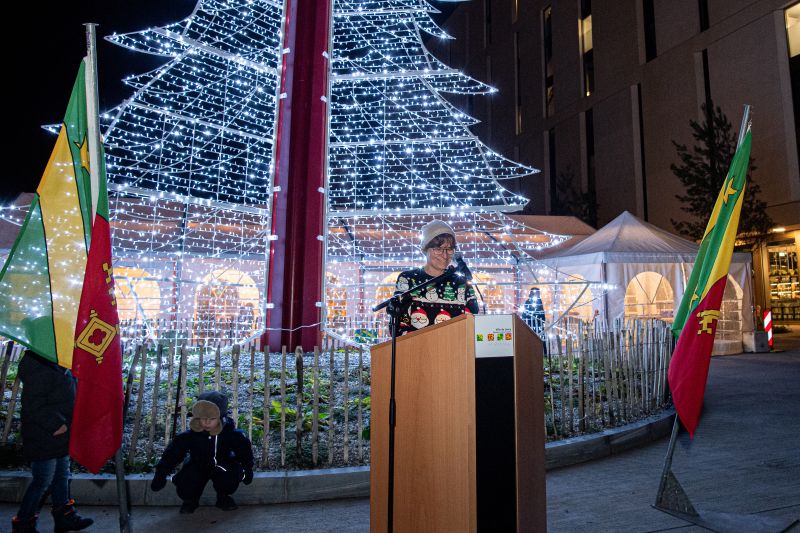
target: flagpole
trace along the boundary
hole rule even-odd
[[[676,411],[674,423],[667,454],[665,461],[661,484],[658,495],[660,496],[664,488],[664,481],[668,471],[671,467],[672,459],[677,433],[679,429],[679,419]],[[746,132],[750,125],[750,112],[751,106],[748,104],[744,104],[744,107],[740,130],[737,142],[737,150],[741,146]],[[687,283],[684,280],[684,285]]]
[[[744,108],[743,113],[738,140],[737,141],[737,150],[741,145],[743,141],[746,132],[750,125],[750,112],[751,106],[748,104],[744,104]]]
[[[771,521],[769,525],[765,524],[762,518],[755,519],[749,515],[735,515],[728,513],[718,513],[704,512],[702,516],[694,508],[690,500],[671,470],[672,461],[679,427],[679,418],[676,410],[675,418],[654,507],[668,513],[711,530],[718,531],[719,529],[716,522],[731,524],[735,523],[745,530],[748,523],[754,526],[760,520],[761,530],[766,530],[774,525],[776,530],[783,531],[786,526],[780,521]],[[750,127],[750,105],[745,104],[737,144],[737,153]]]
[[[89,141],[89,167],[91,186],[92,218],[93,224],[97,209],[101,162],[99,125],[99,105],[97,76],[96,37],[96,23],[85,23],[87,48],[85,84],[86,88],[87,134]],[[128,505],[128,496],[121,446],[116,452],[114,456],[119,513],[119,527],[121,533],[132,533],[132,525]]]
[[[89,153],[92,211],[92,223],[96,214],[98,198],[100,164],[100,149],[99,142],[93,142],[100,139],[98,124],[99,112],[97,80],[96,35],[96,23],[85,23],[86,31],[87,49],[86,66],[87,72],[85,77],[86,87],[87,131],[89,139]]]

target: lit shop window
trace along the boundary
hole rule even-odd
[[[592,25],[591,0],[581,0],[581,18],[579,22],[579,34],[583,68],[583,87],[585,96],[591,95],[594,90],[594,73],[593,50]]]
[[[800,55],[800,3],[797,3],[785,10],[785,19],[789,52],[789,57],[792,58]]]

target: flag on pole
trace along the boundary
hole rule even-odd
[[[711,354],[718,321],[721,315],[720,309],[738,227],[741,209],[744,197],[751,145],[751,132],[749,125],[744,130],[744,136],[735,153],[729,170],[713,209],[672,328],[678,339],[668,370],[668,380],[678,416],[692,437],[696,429],[703,401]]]
[[[0,333],[66,368],[72,368],[75,327],[91,233],[92,218],[84,76],[84,68],[81,64],[59,135],[21,230],[0,275]]]
[[[87,103],[87,80],[85,60],[80,66],[57,141],[25,221],[0,275],[0,300],[6,304],[0,308],[0,334],[13,339],[44,357],[72,370],[78,381],[75,407],[70,433],[70,455],[90,470],[96,473],[120,446],[122,427],[121,351],[111,263],[110,229],[104,160],[98,134],[89,134]],[[98,149],[99,180],[91,181],[90,151]]]
[[[70,456],[95,474],[120,447],[123,423],[122,358],[119,330],[119,322],[114,291],[108,201],[104,158],[101,151],[97,201],[90,248],[83,283],[83,290],[77,317],[73,363],[73,372],[78,382],[70,440]]]

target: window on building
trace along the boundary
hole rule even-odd
[[[491,98],[485,99],[486,105],[486,134],[488,142],[492,143],[493,122],[492,117],[493,105],[492,107],[493,99]],[[491,56],[487,55],[486,58],[486,80],[489,85],[493,85],[493,77]]]
[[[492,42],[492,19],[491,4],[492,0],[484,0],[484,47],[489,46]]]
[[[555,136],[555,128],[548,129],[548,160],[550,203],[550,213],[558,205],[557,186],[557,178]]]
[[[581,0],[581,8],[579,28],[579,34],[583,68],[583,87],[585,96],[591,95],[594,90],[594,73],[593,50],[592,27],[591,0]]]
[[[787,39],[789,50],[789,54],[790,58],[794,58],[800,56],[800,2],[790,7],[785,10],[785,18],[787,35]]]
[[[800,2],[791,6],[785,10],[785,18],[791,81],[794,112],[795,130],[798,159],[800,159]]]
[[[519,32],[514,32],[514,65],[515,87],[515,126],[516,134],[518,135],[522,133],[522,95],[521,78],[520,57]]]
[[[800,320],[800,278],[798,272],[797,250],[794,241],[789,240],[780,242],[772,243],[768,246],[770,303],[774,322]]]
[[[543,57],[544,82],[545,104],[545,116],[552,116],[555,111],[554,104],[553,77],[553,46],[552,23],[552,6],[547,6],[542,13]]]
[[[643,19],[645,43],[645,53],[646,61],[649,62],[657,57],[656,36],[654,0],[643,0]]]
[[[707,113],[712,110],[713,102],[712,104],[710,66],[709,62],[708,49],[703,49],[701,52],[701,60],[703,77],[705,102]]]
[[[708,29],[710,24],[709,17],[708,0],[698,0],[699,17],[700,27],[701,32]]]
[[[647,185],[646,161],[644,119],[643,108],[642,91],[641,82],[636,87],[638,115],[639,137],[639,149],[641,173],[641,182],[643,213],[643,217],[645,221],[649,220],[648,208]]]
[[[596,201],[596,186],[595,163],[595,137],[593,119],[593,110],[590,109],[585,112],[585,132],[587,183],[587,190],[592,201]],[[591,220],[592,225],[596,225],[597,220]]]

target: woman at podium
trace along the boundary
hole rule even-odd
[[[420,291],[413,293],[400,310],[400,318],[399,335],[445,321],[465,313],[478,313],[479,309],[474,290],[465,278],[454,273]],[[421,249],[427,261],[424,266],[400,273],[397,279],[395,295],[443,274],[448,269],[456,252],[457,242],[453,228],[443,221],[435,220],[425,225],[420,232]]]

